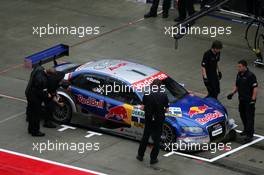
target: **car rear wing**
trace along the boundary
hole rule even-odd
[[[56,59],[57,59],[64,56],[69,56],[69,47],[68,45],[60,44],[55,46],[54,46],[50,48],[34,54],[29,56],[24,59],[24,64],[26,68],[33,68],[37,66],[37,65],[41,65],[49,62],[52,61],[53,61],[56,67],[57,64]]]

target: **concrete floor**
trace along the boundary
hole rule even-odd
[[[33,138],[26,133],[25,110],[26,103],[19,99],[24,99],[24,92],[30,72],[22,66],[24,57],[52,46],[59,43],[70,44],[70,56],[62,59],[68,61],[82,63],[103,58],[117,58],[130,60],[158,68],[166,72],[179,82],[184,83],[186,88],[200,94],[205,94],[206,90],[201,80],[200,71],[200,63],[204,51],[210,47],[212,38],[205,36],[187,36],[180,40],[178,50],[174,50],[174,39],[164,35],[164,26],[174,25],[173,20],[176,16],[176,12],[171,11],[169,19],[158,18],[143,20],[142,15],[148,11],[149,5],[137,3],[132,0],[48,0],[44,1],[22,0],[1,0],[0,5],[0,51],[1,55],[0,64],[0,112],[0,148],[6,149],[80,167],[98,171],[109,174],[162,174],[197,175],[212,174],[216,175],[229,174],[236,174],[255,175],[264,174],[263,158],[264,142],[260,142],[213,163],[208,163],[175,155],[168,158],[162,156],[165,152],[160,153],[160,163],[154,166],[148,166],[148,155],[143,163],[138,162],[135,158],[138,146],[137,142],[105,134],[87,139],[85,137],[87,130],[82,128],[60,132],[54,129],[41,129],[48,135],[43,138]],[[209,17],[205,17],[197,21],[196,25],[203,26],[227,26],[232,25],[232,36],[216,37],[224,42],[224,47],[220,64],[223,74],[221,85],[220,101],[227,107],[230,116],[235,119],[239,129],[243,129],[237,110],[238,100],[227,101],[225,97],[231,91],[236,75],[236,64],[239,59],[246,59],[251,63],[254,59],[253,55],[247,48],[243,38],[245,26],[238,24],[232,24]],[[32,142],[44,142],[48,140],[64,142],[100,142],[100,151],[81,154],[69,151],[45,152],[41,154],[32,150]],[[67,26],[100,26],[100,35],[83,37],[57,35],[41,37],[32,34],[32,27],[46,25],[49,24]],[[250,68],[257,76],[260,85],[256,110],[256,133],[264,136],[264,115],[263,69],[257,68],[250,64]],[[211,156],[209,152],[204,156]],[[18,99],[11,99],[16,96]],[[3,97],[7,95],[12,97]]]

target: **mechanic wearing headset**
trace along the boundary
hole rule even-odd
[[[161,92],[162,84],[162,83],[159,79],[155,79],[151,85],[151,91],[148,96],[146,93],[143,97],[143,104],[142,108],[145,112],[145,126],[143,136],[138,150],[138,154],[136,158],[140,161],[143,161],[144,154],[149,140],[150,135],[151,136],[154,143],[153,142],[153,147],[150,155],[151,161],[150,159],[150,164],[154,164],[158,162],[157,158],[159,153],[160,147],[160,139],[161,139],[163,123],[165,119],[165,114],[168,110],[169,106],[169,101],[167,95],[163,92]]]
[[[219,80],[221,80],[222,76],[222,74],[219,68],[218,62],[220,61],[220,52],[223,47],[222,42],[216,40],[216,41],[213,42],[211,49],[204,53],[203,59],[201,64],[202,68],[202,75],[204,83],[207,89],[208,93],[207,97],[212,97],[216,99],[217,99],[218,95],[220,92],[220,84]]]
[[[245,60],[240,60],[238,63],[238,73],[236,79],[236,83],[233,92],[228,95],[227,97],[230,101],[236,92],[238,92],[239,104],[239,110],[241,119],[244,126],[244,130],[243,131],[240,135],[242,136],[246,136],[245,140],[243,140],[247,143],[252,141],[254,133],[254,126],[255,110],[255,106],[257,95],[257,90],[258,84],[255,74],[248,70],[247,63]]]

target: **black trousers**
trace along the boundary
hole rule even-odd
[[[183,20],[187,17],[187,12],[189,16],[190,16],[195,13],[194,7],[194,3],[193,0],[179,0],[178,3],[179,17],[182,21]]]
[[[26,115],[27,113],[28,125],[28,131],[33,134],[38,133],[40,128],[40,123],[41,109],[42,111],[41,106],[41,102],[37,100],[33,100],[29,99],[26,101],[28,101]]]
[[[253,137],[254,133],[254,128],[255,112],[255,104],[250,104],[250,102],[246,101],[239,100],[239,110],[241,119],[244,126],[244,131],[248,137]]]
[[[150,11],[151,14],[157,14],[157,10],[159,5],[160,0],[153,0],[153,1]],[[163,13],[166,13],[167,14],[170,8],[171,4],[171,0],[163,0],[163,4],[162,7]]]
[[[213,78],[215,79],[211,79],[207,80],[210,81],[206,84],[205,85],[207,89],[208,93],[207,97],[211,97],[217,99],[220,92],[220,83],[218,79],[219,78]]]
[[[150,136],[152,137],[153,143],[153,147],[150,156],[151,160],[156,160],[158,156],[160,148],[160,143],[161,139],[162,131],[163,122],[149,122],[151,123],[146,123],[145,126],[143,135],[138,151],[138,155],[142,157],[144,157],[144,154],[146,150]]]
[[[56,103],[51,99],[53,98],[51,98],[49,99],[44,102],[45,106],[45,115],[46,113],[44,120],[45,123],[48,123],[52,121],[52,117],[55,107]]]

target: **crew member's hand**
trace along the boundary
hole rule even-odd
[[[230,93],[227,97],[228,100],[231,100],[234,94],[232,93]]]
[[[221,80],[222,78],[222,74],[219,70],[218,75],[218,79]]]
[[[251,105],[254,105],[256,103],[256,99],[254,99],[252,98],[250,102]]]
[[[51,98],[52,96],[49,92],[48,94],[48,98]]]
[[[65,104],[63,102],[59,102],[57,103],[60,107],[64,107]]]

